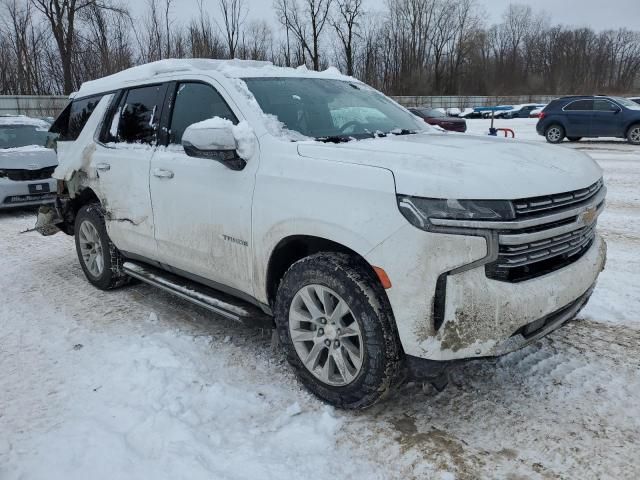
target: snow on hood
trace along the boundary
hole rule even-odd
[[[602,175],[602,170],[590,157],[572,149],[529,142],[523,142],[491,137],[434,133],[416,134],[417,135],[395,136],[338,144],[326,144],[318,142],[303,142],[298,145],[299,155],[306,157],[347,162],[386,168],[393,172],[398,194],[435,198],[481,199],[513,199],[558,193],[580,189],[595,183]]]
[[[56,155],[54,150],[35,145],[16,148],[0,149],[0,169],[17,169],[36,170],[57,165]]]
[[[22,115],[13,115],[9,116],[0,116],[0,127],[5,126],[25,125],[29,126],[33,126],[39,129],[44,131],[48,131],[50,127],[50,124],[43,120]]]

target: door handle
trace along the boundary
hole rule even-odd
[[[153,170],[153,174],[155,177],[162,178],[168,178],[170,179],[174,177],[174,172],[168,170],[157,168]]]
[[[96,165],[96,169],[99,171],[109,171],[110,169],[110,165],[106,163],[100,163]]]

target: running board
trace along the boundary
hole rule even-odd
[[[273,320],[259,308],[251,304],[238,299],[232,296],[158,268],[148,265],[126,261],[122,268],[126,274],[141,281],[152,285],[210,311],[225,318],[239,322],[254,327],[273,329]]]

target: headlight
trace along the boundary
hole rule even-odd
[[[515,212],[511,202],[504,200],[468,200],[446,199],[435,199],[406,196],[397,196],[400,210],[410,223],[419,228],[430,229],[430,218],[455,220],[496,221],[511,220],[515,219]]]

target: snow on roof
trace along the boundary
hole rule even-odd
[[[206,73],[215,71],[231,78],[264,77],[309,77],[354,80],[350,77],[344,76],[334,66],[322,72],[312,71],[303,66],[297,68],[283,67],[277,67],[270,62],[246,60],[190,59],[166,59],[130,68],[109,76],[83,83],[80,89],[74,96],[81,97],[99,93],[104,93],[116,90],[132,84],[141,83],[163,74],[183,73]]]
[[[49,130],[50,124],[43,120],[22,115],[8,115],[6,116],[0,116],[0,126],[23,125],[27,125]]]

